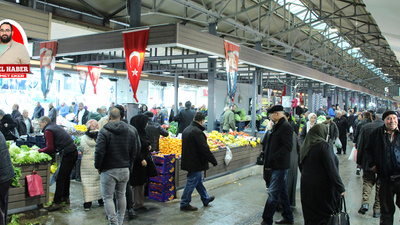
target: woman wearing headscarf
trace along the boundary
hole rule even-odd
[[[142,104],[142,105],[139,110],[138,115],[141,114],[142,114],[147,111],[148,111],[148,108],[146,104]]]
[[[304,140],[306,136],[306,135],[311,128],[316,124],[317,118],[316,114],[314,113],[310,113],[308,116],[308,120],[304,126],[303,127],[300,133],[299,139],[299,143],[300,145],[303,144]]]
[[[147,183],[150,176],[156,176],[157,174],[150,152],[151,148],[149,137],[147,136],[145,128],[146,128],[148,121],[148,115],[136,115],[130,120],[130,124],[136,128],[139,134],[141,145],[141,149],[136,158],[134,165],[133,171],[131,172],[130,183],[132,185],[134,198],[134,204],[133,206],[134,210],[146,210],[146,207],[144,205],[144,196],[145,184]]]
[[[337,157],[334,155],[332,145],[328,144],[326,141],[328,133],[328,128],[326,124],[316,124],[308,132],[303,144],[300,149],[301,179],[301,185],[300,189],[301,195],[301,200],[304,220],[306,225],[320,225],[327,224],[334,211],[338,209],[340,201],[340,195],[344,195],[345,189],[339,174]]]
[[[84,210],[89,211],[92,205],[92,201],[98,201],[99,205],[105,205],[102,199],[101,190],[101,186],[100,175],[94,165],[95,146],[99,129],[99,125],[97,121],[91,118],[86,124],[87,130],[84,136],[82,136],[81,141],[82,160],[81,161],[81,175],[82,185],[84,197]]]

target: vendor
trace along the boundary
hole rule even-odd
[[[222,125],[223,129],[222,127],[224,133],[228,133],[230,130],[235,131],[236,129],[236,122],[235,118],[234,113],[236,110],[236,104],[231,103],[233,104],[230,105],[230,109],[225,112],[223,118]]]
[[[46,209],[49,211],[54,211],[59,210],[63,208],[62,202],[70,203],[69,197],[70,181],[69,177],[73,168],[78,157],[78,154],[76,146],[70,135],[61,127],[51,122],[50,118],[46,116],[42,116],[38,122],[41,129],[43,129],[46,141],[46,147],[42,149],[39,149],[39,152],[43,152],[52,155],[55,153],[60,153],[61,156],[60,165],[54,176],[56,176],[56,189],[54,197],[53,204]]]

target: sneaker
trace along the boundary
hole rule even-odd
[[[215,197],[216,196],[210,196],[210,197],[208,202],[203,204],[205,207],[209,205],[210,202],[214,201]]]
[[[44,208],[48,211],[57,211],[62,209],[63,207],[62,203],[53,203],[52,205],[46,208]]]
[[[363,215],[367,212],[369,208],[369,204],[367,203],[365,203],[365,205],[364,203],[358,211],[358,213],[363,214]]]
[[[198,210],[198,208],[190,205],[182,207],[180,207],[180,210],[183,211],[194,211]]]
[[[84,206],[84,210],[86,211],[90,211],[91,209],[91,207],[92,203],[90,202],[86,202],[82,205]]]

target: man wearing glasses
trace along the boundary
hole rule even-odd
[[[8,22],[3,22],[0,26],[0,64],[29,64],[30,62],[30,58],[27,50],[25,46],[19,43],[12,40],[13,30],[13,29],[12,25]]]

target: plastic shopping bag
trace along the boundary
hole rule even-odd
[[[226,165],[228,165],[232,159],[232,153],[229,147],[227,145],[226,147],[226,153],[225,158],[224,160]]]
[[[353,160],[355,163],[357,160],[357,149],[354,147],[353,147],[350,155],[348,159],[349,160]]]
[[[336,147],[336,148],[341,149],[342,148],[342,144],[339,138],[337,137],[334,144]]]
[[[43,184],[42,179],[37,173],[35,170],[32,175],[28,175],[26,176],[27,184],[29,195],[31,197],[40,195],[44,194]]]

